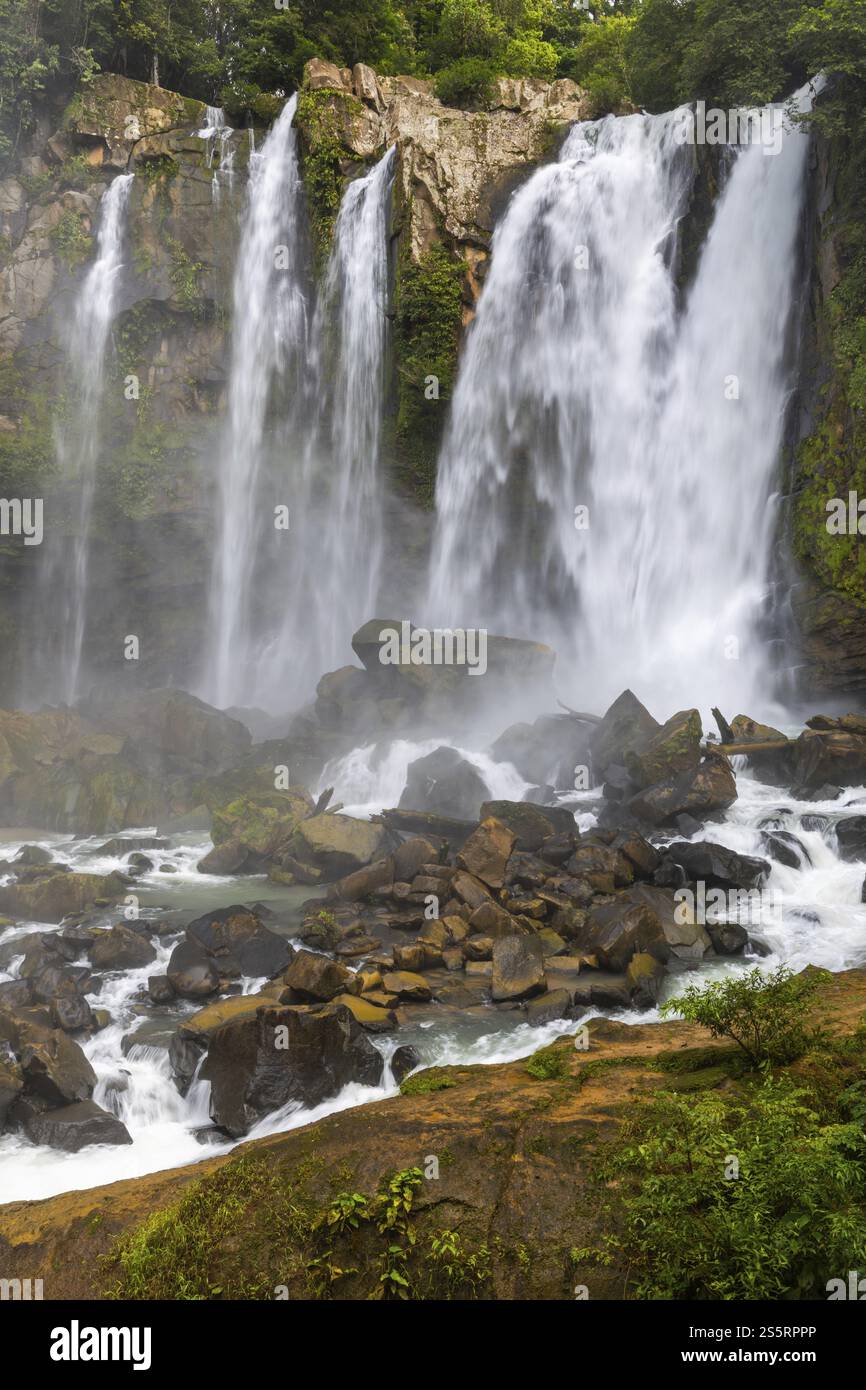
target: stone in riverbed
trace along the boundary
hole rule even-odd
[[[301,822],[298,832],[310,855],[330,880],[355,872],[379,857],[386,846],[386,832],[381,825],[337,813],[326,812]]]
[[[93,1068],[79,1046],[61,1030],[48,1028],[0,1010],[0,1043],[6,1042],[20,1066],[27,1094],[55,1107],[90,1098],[97,1079]]]
[[[332,1004],[320,1010],[289,1006],[264,1007],[253,1016],[226,1023],[215,1031],[200,1075],[212,1085],[211,1115],[215,1123],[233,1137],[241,1137],[259,1119],[293,1101],[310,1108],[337,1094],[349,1082],[373,1086],[381,1082],[384,1060],[346,1007]]]
[[[106,1111],[91,1100],[84,1100],[56,1109],[31,1115],[24,1123],[24,1131],[33,1143],[47,1145],[72,1154],[89,1145],[127,1145],[133,1142],[125,1125],[114,1115]]]
[[[662,726],[654,730],[626,753],[624,761],[628,773],[634,783],[640,788],[651,786],[668,777],[690,771],[698,766],[701,756],[702,727],[699,712],[695,709],[677,712]]]
[[[156,958],[156,952],[153,946],[141,935],[122,925],[117,925],[108,931],[102,932],[95,936],[89,948],[89,958],[94,971],[115,971],[139,968],[153,962]]]
[[[218,991],[220,983],[220,975],[213,962],[198,942],[185,939],[174,948],[167,969],[167,976],[175,992],[182,997],[193,999],[203,998]]]
[[[493,949],[492,988],[491,992],[494,1003],[527,998],[532,995],[543,993],[547,988],[545,975],[542,942],[532,934],[508,936],[495,941]]]
[[[12,1055],[6,1054],[0,1048],[0,1135],[4,1130],[7,1116],[10,1108],[24,1089],[24,1077],[19,1065]]]
[[[628,688],[614,701],[593,733],[591,744],[591,755],[594,778],[597,783],[603,781],[609,768],[614,765],[623,766],[628,753],[637,749],[660,728],[659,724]]]
[[[11,884],[0,888],[0,911],[15,917],[39,922],[58,923],[71,914],[81,912],[99,902],[116,902],[127,890],[127,886],[116,874],[98,875],[64,872],[53,874],[36,882]]]
[[[399,808],[422,811],[474,821],[478,819],[482,804],[488,794],[488,788],[476,768],[452,748],[443,745],[427,755],[412,762],[407,769],[407,782],[398,804]]]
[[[477,829],[467,839],[457,856],[458,865],[479,879],[489,888],[502,888],[506,880],[506,870],[511,853],[515,845],[516,837],[508,827],[492,817],[483,820]]]
[[[432,997],[432,990],[427,980],[418,973],[407,971],[393,971],[385,974],[383,980],[385,990],[396,995],[402,999],[414,1002],[428,1002]]]
[[[198,944],[207,955],[213,958],[214,964],[223,976],[237,976],[274,978],[289,966],[295,950],[286,939],[264,925],[257,913],[244,906],[236,904],[229,907],[214,909],[195,919],[186,928],[186,938]]]
[[[493,818],[503,824],[515,835],[517,850],[533,853],[539,850],[544,843],[553,837],[566,834],[577,835],[573,813],[566,808],[542,806],[527,802],[500,800],[485,800],[480,807],[481,819]]]
[[[840,857],[847,862],[866,860],[866,816],[856,815],[838,821],[836,828],[836,835]]]
[[[342,993],[350,992],[355,993],[358,987],[355,975],[345,966],[325,956],[304,950],[298,950],[284,976],[285,984],[304,999],[325,1002]]]
[[[563,988],[556,988],[527,1001],[524,1006],[526,1021],[531,1027],[539,1027],[569,1016],[572,1008],[572,997],[570,992]]]
[[[689,882],[703,881],[708,887],[758,889],[765,883],[770,871],[770,865],[766,860],[741,854],[709,841],[673,843],[664,851],[664,862],[681,866]]]

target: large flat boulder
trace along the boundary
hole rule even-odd
[[[127,1145],[133,1142],[128,1130],[121,1120],[91,1100],[83,1100],[73,1104],[29,1116],[23,1126],[25,1134],[34,1143],[47,1145],[65,1152],[74,1153],[90,1145]]]
[[[545,993],[547,989],[542,942],[537,936],[526,934],[515,934],[494,940],[492,956],[491,996],[495,1003],[525,999]]]
[[[68,873],[50,873],[47,877],[29,882],[16,882],[0,888],[0,913],[16,918],[49,923],[59,923],[67,916],[84,911],[95,904],[106,905],[117,901],[129,890],[115,874],[103,875]]]
[[[297,829],[307,853],[329,878],[338,878],[358,870],[380,857],[387,846],[387,833],[381,825],[337,813],[325,813],[303,820]]]

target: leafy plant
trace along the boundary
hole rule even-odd
[[[758,967],[746,973],[711,982],[704,987],[690,986],[683,993],[662,1006],[662,1015],[678,1014],[688,1021],[705,1026],[714,1037],[730,1038],[742,1051],[752,1067],[787,1063],[800,1058],[817,1036],[819,1031],[807,1025],[806,1013],[818,990],[829,978],[827,972],[815,970],[794,975],[788,967],[781,965],[767,975]]]

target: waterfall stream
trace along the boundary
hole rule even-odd
[[[268,410],[275,382],[294,370],[296,384],[307,344],[308,308],[301,275],[301,190],[294,119],[297,96],[286,104],[259,152],[251,154],[249,184],[233,290],[233,330],[226,419],[217,467],[218,512],[211,594],[209,669],[206,682],[208,695],[221,706],[241,701],[248,695],[250,666],[256,651],[253,619],[255,567],[266,526],[273,531],[273,517],[260,490],[268,445]]]
[[[484,626],[550,641],[557,648],[575,703],[602,710],[629,683],[659,708],[720,704],[759,713],[770,697],[758,625],[768,580],[773,491],[790,383],[785,354],[792,305],[808,136],[787,128],[776,155],[754,142],[725,152],[729,167],[684,309],[678,310],[679,229],[696,176],[694,149],[681,141],[685,112],[612,118],[573,127],[557,164],[540,169],[517,194],[494,238],[492,264],[467,342],[439,467],[436,529],[427,600],[435,621]]]
[[[83,644],[86,630],[90,533],[101,439],[100,418],[105,386],[105,362],[109,336],[116,309],[117,292],[121,269],[127,209],[134,175],[122,173],[113,180],[101,199],[96,258],[80,284],[64,343],[72,386],[73,400],[71,421],[56,429],[57,456],[62,474],[75,482],[77,489],[75,528],[70,563],[65,565],[55,551],[50,552],[49,573],[43,578],[52,603],[62,612],[61,651],[54,656],[62,687],[56,695],[69,703],[80,693]]]

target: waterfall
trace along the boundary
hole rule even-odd
[[[268,411],[275,382],[303,360],[307,336],[307,303],[301,276],[301,190],[294,119],[298,96],[290,98],[259,152],[250,155],[250,176],[233,289],[233,331],[228,390],[227,419],[220,447],[217,472],[218,516],[211,595],[209,668],[206,695],[223,706],[247,698],[250,688],[250,670],[257,651],[252,613],[256,561],[268,527],[273,532],[274,516],[261,495],[262,472],[268,446]]]
[[[493,241],[492,264],[466,346],[439,466],[436,525],[427,602],[435,621],[505,629],[550,641],[558,648],[574,700],[601,708],[627,684],[664,712],[682,703],[756,709],[769,694],[758,631],[767,582],[773,514],[771,496],[789,390],[785,348],[795,286],[796,249],[808,138],[797,129],[785,129],[780,152],[771,156],[758,142],[724,151],[726,178],[684,310],[678,309],[678,226],[687,210],[696,170],[693,148],[681,141],[685,109],[659,116],[611,117],[573,127],[557,164],[539,170],[514,197]]]
[[[57,453],[62,475],[76,483],[77,499],[71,566],[62,568],[55,553],[45,588],[62,616],[61,648],[59,656],[61,697],[69,703],[79,694],[83,644],[87,618],[89,535],[101,438],[100,421],[105,382],[104,377],[105,356],[115,312],[128,204],[134,175],[127,174],[116,176],[102,197],[96,256],[77,293],[64,345],[71,378],[74,403],[68,430],[57,430]]]
[[[219,206],[223,179],[231,190],[233,185],[234,169],[234,152],[231,142],[234,130],[227,125],[223,108],[207,105],[206,109],[205,124],[197,133],[198,137],[206,141],[206,155],[208,167],[212,170],[212,201]],[[217,151],[220,155],[215,166]]]
[[[322,672],[344,662],[352,632],[374,612],[383,550],[383,492],[380,451],[388,327],[389,263],[389,217],[396,151],[392,146],[368,175],[351,182],[342,200],[313,331],[315,387],[318,411],[300,469],[294,511],[299,521],[288,591],[293,597],[276,638],[262,655],[258,701],[269,704],[275,690],[291,704],[310,694]]]

